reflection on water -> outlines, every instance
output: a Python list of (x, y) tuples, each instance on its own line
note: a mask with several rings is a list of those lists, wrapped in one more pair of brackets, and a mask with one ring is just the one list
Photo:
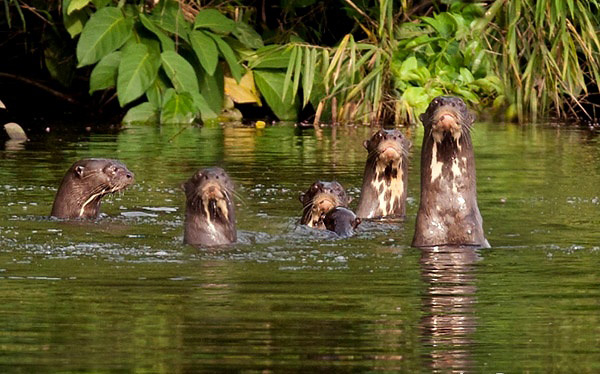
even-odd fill
[(424, 315), (421, 321), (424, 341), (429, 348), (430, 362), (431, 368), (437, 371), (448, 372), (462, 372), (466, 370), (473, 369), (474, 365), (471, 349), (474, 342), (474, 333), (477, 327), (477, 321), (475, 315), (476, 293), (477, 289), (474, 268), (475, 263), (480, 260), (479, 251), (472, 247), (433, 247), (421, 249), (421, 262), (422, 276), (427, 286), (426, 295), (423, 300)]
[[(340, 181), (357, 204), (366, 154), (362, 144), (372, 129), (346, 127), (302, 130), (285, 125), (264, 128), (131, 127), (116, 134), (89, 134), (72, 138), (55, 135), (22, 144), (17, 151), (5, 145), (0, 151), (0, 292), (4, 297), (0, 312), (0, 372), (142, 372), (175, 373), (237, 371), (260, 372), (351, 372), (374, 371), (411, 372), (600, 372), (600, 272), (600, 192), (600, 143), (597, 137), (574, 129), (477, 123), (473, 136), (477, 160), (478, 196), (487, 236), (496, 247), (488, 250), (459, 249), (418, 250), (410, 247), (418, 205), (421, 128), (404, 129), (413, 143), (410, 157), (407, 220), (363, 221), (355, 237), (344, 240), (298, 226), (301, 210), (298, 195), (317, 179)], [(225, 168), (236, 185), (239, 243), (218, 251), (201, 251), (182, 244), (184, 195), (179, 185), (198, 169), (215, 165)], [(66, 170), (75, 160), (86, 157), (111, 157), (123, 161), (136, 175), (136, 185), (103, 200), (101, 221), (71, 223), (48, 218), (56, 189)]]

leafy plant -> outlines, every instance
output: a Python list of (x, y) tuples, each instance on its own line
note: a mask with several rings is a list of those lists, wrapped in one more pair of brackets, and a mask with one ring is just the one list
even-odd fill
[(503, 86), (499, 78), (492, 70), (490, 56), (481, 40), (473, 35), (473, 26), (483, 14), (484, 10), (481, 6), (456, 3), (448, 12), (442, 12), (429, 17), (421, 17), (418, 23), (403, 23), (398, 29), (399, 44), (393, 58), (393, 70), (395, 88), (398, 92), (398, 114), (404, 121), (415, 122), (418, 114), (424, 111), (431, 100), (438, 95), (449, 94), (458, 96), (480, 107), (489, 107), (493, 103), (497, 106), (503, 103)]
[(505, 93), (510, 105), (508, 111), (508, 117), (516, 116), (520, 120), (534, 120), (547, 115), (552, 109), (557, 117), (564, 118), (570, 115), (578, 115), (590, 94), (597, 93), (600, 86), (600, 41), (597, 33), (600, 27), (600, 3), (595, 0), (574, 1), (570, 0), (533, 0), (510, 1), (496, 0), (489, 7), (484, 18), (477, 25), (492, 51), (499, 57), (493, 60), (495, 70), (505, 84)]
[(261, 37), (243, 22), (232, 20), (214, 9), (189, 9), (182, 11), (181, 3), (170, 0), (162, 1), (151, 10), (141, 6), (127, 4), (115, 6), (109, 1), (64, 0), (63, 5), (66, 25), (77, 25), (79, 21), (84, 24), (80, 31), (74, 26), (68, 29), (73, 36), (78, 35), (77, 56), (79, 67), (95, 65), (90, 76), (90, 93), (114, 87), (121, 107), (136, 103), (128, 110), (124, 122), (139, 121), (143, 122), (159, 119), (161, 123), (189, 123), (198, 118), (205, 120), (216, 118), (221, 111), (223, 103), (223, 84), (225, 76), (230, 76), (239, 83), (246, 69), (240, 64), (240, 53), (263, 45)]

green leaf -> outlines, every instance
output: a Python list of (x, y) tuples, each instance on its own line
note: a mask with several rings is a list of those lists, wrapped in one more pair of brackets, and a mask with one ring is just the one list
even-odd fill
[(167, 82), (163, 79), (163, 75), (159, 74), (146, 91), (146, 96), (151, 104), (156, 108), (162, 107), (163, 101), (163, 94), (168, 90)]
[(150, 53), (144, 44), (138, 44), (128, 48), (124, 52), (119, 65), (119, 75), (117, 79), (117, 93), (119, 96), (119, 104), (123, 106), (143, 95), (150, 86), (156, 77), (160, 63), (154, 54)]
[(130, 36), (132, 32), (132, 21), (124, 17), (120, 10), (114, 7), (106, 7), (98, 11), (92, 15), (84, 27), (77, 45), (77, 56), (79, 63), (78, 67), (89, 65), (95, 63), (108, 54), (122, 46)]
[(261, 37), (252, 27), (247, 24), (243, 22), (237, 22), (234, 29), (232, 33), (242, 44), (248, 48), (253, 49), (258, 49), (264, 47), (264, 43)]
[[(223, 106), (224, 82), (223, 70), (219, 65), (213, 75), (203, 74), (200, 79), (200, 92), (210, 111), (215, 113), (217, 115), (220, 113)], [(206, 119), (206, 110), (201, 107), (200, 108), (203, 120)]]
[(116, 82), (119, 64), (120, 64), (122, 52), (118, 51), (115, 51), (101, 59), (91, 72), (90, 79), (90, 88), (89, 92), (90, 94), (96, 91), (105, 89), (116, 86)]
[(124, 124), (139, 123), (154, 123), (157, 121), (158, 117), (157, 109), (149, 102), (145, 102), (129, 109), (122, 121)]
[(202, 9), (197, 15), (195, 19), (194, 25), (194, 29), (202, 28), (206, 28), (210, 29), (215, 32), (224, 34), (229, 33), (233, 31), (235, 27), (235, 22), (225, 16), (215, 9)]
[(218, 63), (218, 51), (214, 40), (202, 31), (196, 30), (190, 33), (189, 36), (192, 47), (205, 71), (210, 75), (213, 75)]
[(218, 111), (214, 111), (204, 96), (197, 92), (194, 93), (191, 93), (195, 106), (199, 109), (201, 118), (204, 122), (205, 121), (218, 118), (220, 112), (220, 108)]
[(167, 0), (161, 0), (153, 10), (151, 15), (148, 17), (153, 23), (155, 25), (161, 29), (169, 33), (178, 35), (182, 39), (189, 42), (187, 36), (190, 31), (190, 24), (184, 18), (180, 9), (179, 1)]
[(283, 93), (283, 89), (285, 77), (285, 73), (281, 72), (276, 72), (261, 70), (255, 70), (254, 73), (255, 82), (266, 101), (269, 106), (280, 120), (290, 120), (292, 121), (297, 119), (298, 100), (292, 100), (291, 87), (288, 88), (287, 97), (286, 101), (282, 101)]
[(240, 81), (243, 74), (241, 65), (238, 62), (237, 58), (235, 54), (229, 45), (219, 36), (215, 34), (209, 32), (208, 34), (215, 42), (219, 50), (224, 57), (228, 64), (232, 75), (234, 79), (238, 82)]
[(75, 10), (76, 11), (80, 10), (86, 7), (90, 2), (90, 0), (71, 0), (68, 5), (67, 12), (68, 15), (72, 14)]
[(70, 3), (70, 0), (65, 0), (63, 4), (63, 9), (62, 13), (63, 19), (63, 23), (65, 28), (72, 38), (80, 34), (84, 26), (88, 19), (87, 11), (83, 10), (79, 11), (75, 11), (70, 14), (67, 14), (67, 9)]
[(184, 58), (175, 52), (173, 51), (166, 51), (161, 54), (162, 65), (167, 75), (170, 79), (177, 92), (198, 92), (199, 90), (197, 76), (191, 64)]
[(162, 46), (163, 51), (168, 50), (175, 50), (175, 44), (172, 39), (168, 36), (158, 27), (153, 23), (153, 21), (143, 14), (139, 14), (140, 21), (141, 21), (144, 27), (156, 35), (160, 42)]
[(161, 111), (160, 122), (164, 124), (170, 123), (177, 124), (189, 124), (194, 120), (197, 109), (191, 94), (188, 92), (177, 93), (174, 89), (168, 89), (164, 98), (164, 103)]
[(277, 45), (268, 45), (256, 51), (255, 58), (250, 59), (250, 68), (253, 69), (260, 68), (264, 69), (269, 68), (278, 68), (283, 69), (287, 67), (290, 59), (291, 54), (290, 50)]

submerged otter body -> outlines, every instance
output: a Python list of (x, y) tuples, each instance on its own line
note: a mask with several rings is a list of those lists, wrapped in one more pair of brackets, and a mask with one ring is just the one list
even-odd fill
[(331, 210), (339, 206), (343, 207), (347, 207), (351, 200), (347, 195), (342, 185), (336, 181), (330, 182), (317, 181), (304, 193), (299, 196), (300, 200), (303, 205), (303, 214), (301, 219), (301, 223), (317, 229), (326, 229), (322, 218)]
[(73, 219), (79, 218), (88, 219), (98, 218), (102, 196), (119, 191), (134, 183), (134, 174), (128, 170), (126, 166), (118, 161), (110, 159), (83, 159), (74, 163), (66, 173), (56, 194), (52, 209), (51, 215), (58, 218)]
[(336, 207), (328, 212), (323, 218), (323, 222), (327, 230), (335, 232), (339, 237), (349, 237), (353, 235), (356, 228), (361, 223), (361, 219), (356, 216), (352, 211), (344, 207)]
[(186, 195), (186, 204), (184, 238), (184, 243), (202, 246), (210, 246), (230, 244), (237, 240), (235, 213), (233, 201), (233, 183), (223, 169), (218, 167), (213, 167), (197, 171), (191, 178), (182, 185)]
[(411, 143), (397, 130), (380, 130), (363, 143), (368, 153), (367, 161), (365, 166), (360, 198), (356, 214), (362, 218), (375, 218), (391, 216), (404, 217), (406, 209), (407, 186), (408, 152)]
[(481, 215), (479, 211), (477, 201), (475, 164), (473, 148), (470, 136), (470, 129), (475, 119), (473, 114), (468, 111), (464, 102), (460, 98), (443, 96), (433, 99), (426, 112), (420, 117), (425, 129), (421, 154), (421, 194), (415, 232), (412, 245), (418, 247), (453, 245), (465, 245), (483, 247), (490, 247), (484, 235)]

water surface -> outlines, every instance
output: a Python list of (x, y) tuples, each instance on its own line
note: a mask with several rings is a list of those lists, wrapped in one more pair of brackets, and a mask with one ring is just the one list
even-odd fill
[[(262, 372), (348, 372), (371, 371), (429, 372), (600, 372), (600, 191), (600, 140), (589, 132), (565, 128), (478, 123), (473, 134), (477, 166), (479, 205), (492, 249), (427, 251), (410, 247), (418, 204), (421, 128), (404, 129), (412, 141), (407, 221), (364, 222), (355, 238), (341, 240), (297, 226), (301, 207), (297, 196), (316, 180), (339, 180), (357, 203), (366, 153), (361, 144), (373, 130), (361, 127), (300, 131), (291, 126), (273, 126), (262, 130), (229, 126), (212, 128), (130, 127), (116, 134), (93, 134), (77, 137), (39, 139), (18, 147), (8, 144), (0, 149), (0, 291), (4, 299), (0, 311), (0, 371), (31, 373), (119, 372), (168, 373), (233, 371)], [(182, 244), (184, 197), (180, 184), (199, 168), (216, 165), (226, 168), (238, 191), (237, 212), (240, 243), (219, 251), (201, 250)], [(120, 158), (136, 175), (136, 185), (103, 201), (103, 218), (94, 222), (65, 222), (48, 218), (56, 188), (70, 164), (83, 157)]]

